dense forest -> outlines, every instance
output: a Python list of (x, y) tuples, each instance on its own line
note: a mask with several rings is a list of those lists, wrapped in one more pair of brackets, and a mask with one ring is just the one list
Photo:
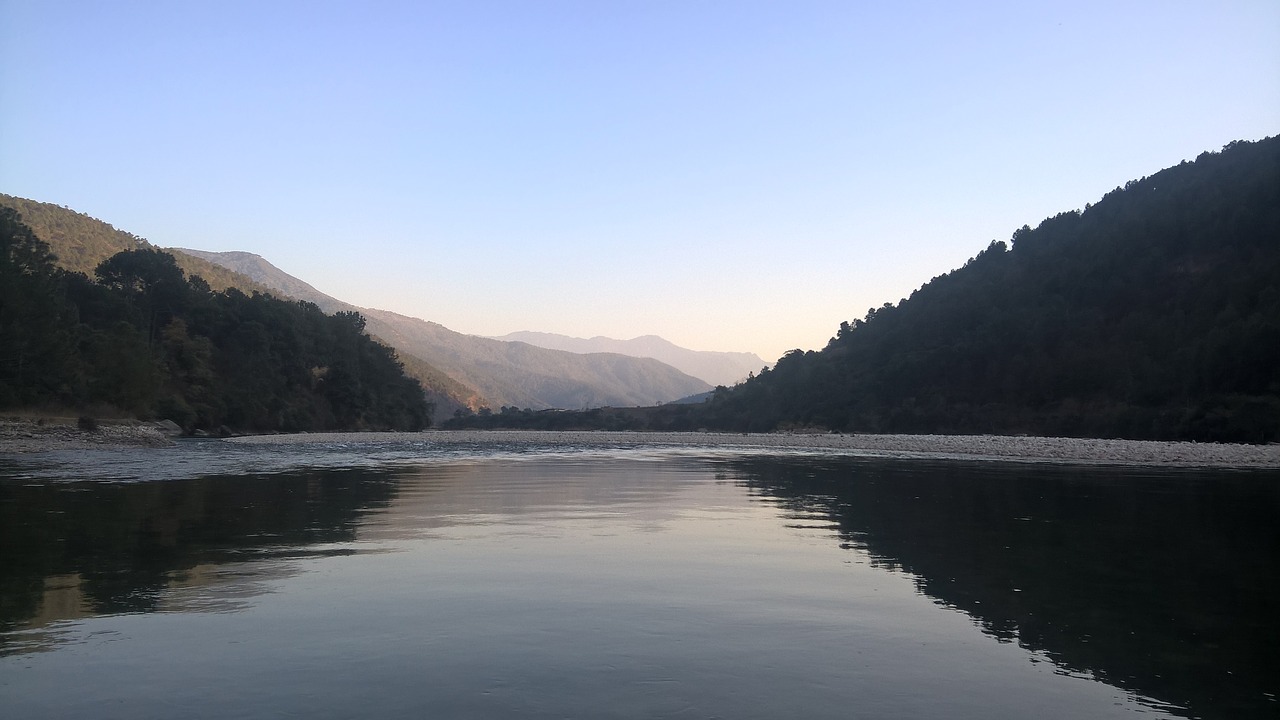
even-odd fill
[(247, 295), (233, 287), (216, 293), (200, 275), (186, 276), (170, 254), (146, 246), (121, 251), (96, 265), (94, 281), (84, 274), (58, 268), (47, 244), (37, 237), (12, 207), (0, 207), (0, 408), (45, 406), (173, 420), (188, 430), (225, 428), (258, 432), (336, 429), (421, 429), (428, 424), (429, 409), (419, 382), (406, 376), (393, 351), (369, 338), (359, 313), (324, 314), (315, 305), (281, 300), (266, 294)]
[(823, 351), (787, 354), (769, 371), (715, 399), (707, 411), (717, 426), (764, 430), (792, 424), (874, 432), (1020, 432), (1076, 436), (1272, 441), (1280, 434), (1280, 138), (1236, 144), (1116, 189), (1082, 212), (1067, 212), (1014, 232), (1010, 249), (998, 241), (957, 271), (934, 279), (902, 302), (869, 311), (864, 318), (845, 323)]
[[(62, 269), (83, 274), (92, 278), (98, 265), (112, 256), (126, 250), (151, 249), (156, 248), (145, 239), (85, 214), (65, 207), (0, 193), (0, 207), (11, 207), (21, 216), (21, 222), (34, 232), (37, 238), (47, 244), (54, 255), (55, 265)], [(170, 252), (179, 268), (188, 276), (199, 275), (215, 292), (234, 287), (247, 294), (258, 292), (280, 296), (269, 288), (208, 261), (180, 253)]]
[[(23, 223), (54, 252), (56, 267), (94, 277), (99, 263), (122, 251), (157, 248), (142, 237), (116, 228), (106, 222), (63, 206), (8, 195), (0, 194), (0, 207), (11, 207), (19, 213)], [(222, 292), (234, 288), (248, 295), (258, 293), (274, 295), (279, 298), (312, 302), (328, 314), (343, 311), (361, 311), (353, 306), (331, 306), (324, 301), (275, 286), (251, 272), (246, 273), (209, 260), (207, 256), (218, 254), (164, 247), (188, 277), (199, 275), (215, 291)], [(395, 346), (394, 337), (378, 333), (387, 329), (363, 312), (366, 319), (366, 330), (376, 340), (393, 347), (407, 374), (419, 381), (434, 409), (433, 418), (447, 417), (456, 408), (482, 405), (484, 400), (437, 368)], [(320, 296), (313, 288), (293, 278), (288, 279)], [(228, 253), (232, 255), (261, 259), (248, 253)]]
[(857, 432), (986, 433), (1260, 442), (1280, 440), (1280, 137), (1256, 142), (1239, 142), (1118, 188), (1083, 210), (1066, 212), (1014, 232), (1011, 243), (994, 242), (960, 269), (936, 278), (899, 303), (871, 309), (863, 318), (844, 322), (823, 350), (785, 354), (774, 367), (732, 388), (720, 388), (701, 406), (661, 406), (646, 413), (612, 412), (598, 417), (510, 413), (456, 418), (452, 426), (591, 426), (596, 423), (636, 429), (717, 429), (745, 431), (810, 428)]

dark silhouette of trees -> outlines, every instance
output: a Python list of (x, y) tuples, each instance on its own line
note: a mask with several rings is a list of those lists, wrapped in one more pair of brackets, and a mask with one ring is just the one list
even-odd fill
[(996, 241), (960, 269), (934, 279), (900, 303), (870, 310), (863, 319), (844, 322), (823, 351), (787, 353), (772, 370), (715, 396), (699, 413), (700, 424), (737, 430), (767, 430), (796, 425), (873, 432), (1022, 433), (1267, 442), (1280, 438), (1280, 163), (1280, 138), (1235, 144), (1114, 190), (1082, 212), (1065, 212), (1013, 233), (1011, 246)]
[(149, 341), (155, 340), (160, 327), (186, 311), (195, 290), (178, 267), (172, 255), (157, 249), (139, 249), (120, 252), (100, 264), (95, 271), (100, 283), (123, 297), (136, 311), (145, 327)]
[(392, 350), (370, 339), (357, 312), (327, 316), (312, 304), (283, 301), (269, 295), (247, 296), (234, 289), (215, 294), (199, 276), (187, 278), (168, 253), (150, 248), (126, 250), (101, 262), (96, 271), (99, 282), (57, 269), (47, 246), (36, 238), (11, 208), (0, 208), (0, 408), (49, 403), (72, 407), (104, 405), (145, 418), (169, 418), (189, 429), (229, 427), (242, 430), (277, 431), (366, 428), (415, 430), (428, 426), (429, 409), (419, 382), (406, 377)]
[(0, 405), (27, 404), (43, 400), (59, 400), (73, 397), (78, 379), (74, 362), (76, 313), (74, 307), (64, 300), (60, 275), (54, 270), (53, 257), (46, 244), (41, 241), (23, 224), (15, 211), (0, 206)]
[(526, 417), (522, 415), (459, 416), (450, 425), (478, 427), (617, 427), (626, 429), (767, 431), (791, 428), (820, 428), (834, 431), (973, 434), (989, 433), (1258, 442), (1280, 441), (1280, 137), (1253, 143), (1237, 143), (1109, 192), (1097, 203), (1015, 230), (1009, 243), (995, 241), (959, 269), (931, 280), (903, 301), (871, 309), (860, 319), (845, 321), (822, 351), (789, 351), (774, 365), (732, 388), (718, 388), (704, 404)]

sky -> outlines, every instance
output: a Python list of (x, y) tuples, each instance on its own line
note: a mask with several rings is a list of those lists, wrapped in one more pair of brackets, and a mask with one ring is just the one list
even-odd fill
[(340, 300), (428, 319), (464, 333), (494, 336), (520, 330), (625, 338), (654, 333), (693, 350), (754, 351), (770, 362), (790, 349), (821, 349), (842, 322), (899, 299), (1021, 227), (1097, 200), (1111, 189), (1237, 140), (1257, 140), (1280, 132), (1280, 2), (1269, 0), (972, 3), (664, 0), (389, 2), (83, 2), (0, 0), (0, 192), (73, 208), (166, 247), (250, 251)]

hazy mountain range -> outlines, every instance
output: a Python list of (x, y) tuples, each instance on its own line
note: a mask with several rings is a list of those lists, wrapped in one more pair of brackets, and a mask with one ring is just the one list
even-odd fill
[(306, 283), (278, 269), (260, 256), (245, 252), (211, 252), (172, 247), (172, 251), (200, 258), (241, 274), (281, 294), (318, 305), (324, 312), (358, 311), (366, 318), (368, 331), (402, 353), (421, 359), (475, 392), (474, 397), (464, 399), (469, 406), (510, 406), (533, 409), (652, 405), (670, 401), (711, 389), (709, 384), (656, 360), (611, 353), (580, 354), (458, 333), (439, 324), (379, 309), (357, 307), (322, 293)]
[(758, 372), (768, 364), (756, 354), (747, 352), (696, 351), (678, 346), (656, 335), (649, 335), (623, 340), (599, 336), (587, 339), (534, 331), (521, 331), (494, 338), (498, 340), (523, 342), (539, 347), (583, 354), (604, 352), (656, 359), (715, 386), (730, 386), (747, 378), (749, 373)]
[[(328, 313), (356, 311), (365, 317), (368, 333), (395, 349), (407, 372), (421, 381), (436, 409), (437, 420), (452, 414), (456, 409), (509, 406), (534, 409), (650, 405), (661, 404), (708, 391), (713, 385), (659, 360), (616, 352), (573, 352), (458, 333), (439, 324), (383, 310), (358, 307), (325, 294), (250, 252), (209, 252), (191, 249), (167, 248), (185, 273), (202, 276), (215, 291), (235, 288), (248, 294), (260, 292), (313, 303)], [(39, 238), (50, 245), (60, 267), (92, 277), (98, 264), (121, 251), (154, 247), (148, 241), (84, 214), (53, 204), (0, 194), (0, 204), (15, 208)]]

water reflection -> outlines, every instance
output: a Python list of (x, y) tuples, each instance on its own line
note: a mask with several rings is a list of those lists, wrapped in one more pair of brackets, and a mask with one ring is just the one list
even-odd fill
[[(983, 712), (986, 688), (956, 688), (974, 676), (1009, 695), (1000, 699), (1020, 711), (1060, 688), (1037, 686), (1014, 698), (1025, 677), (998, 663), (1038, 661), (1170, 704), (1163, 711), (1200, 717), (1272, 717), (1279, 688), (1280, 478), (1276, 474), (1173, 472), (812, 457), (722, 457), (711, 460), (623, 453), (611, 458), (498, 459), (412, 465), (399, 456), (393, 468), (299, 470), (127, 483), (0, 479), (0, 656), (63, 648), (97, 631), (81, 618), (134, 613), (241, 613), (216, 626), (277, 645), (279, 654), (227, 651), (205, 670), (245, 667), (254, 676), (273, 662), (310, 663), (298, 689), (391, 683), (383, 698), (405, 704), (430, 676), (399, 679), (407, 667), (433, 666), (433, 698), (446, 693), (468, 708), (541, 704), (547, 717), (565, 715), (563, 697), (589, 707), (619, 694), (676, 713), (679, 692), (693, 705), (777, 716), (748, 696), (771, 679), (829, 711), (850, 697), (883, 697), (885, 716), (907, 697), (936, 717), (964, 693)], [(917, 648), (944, 635), (902, 600), (959, 625), (982, 646), (1010, 651), (998, 658), (950, 641), (951, 654)], [(846, 575), (830, 555), (892, 570), (901, 592), (891, 601), (885, 572)], [(281, 589), (284, 580), (320, 567), (334, 576)], [(336, 660), (350, 650), (368, 659), (360, 674)], [(134, 624), (138, 647), (166, 647)], [(910, 583), (950, 612), (940, 612), (911, 592)], [(1000, 644), (978, 637), (960, 611)], [(222, 636), (190, 631), (195, 644)], [(255, 612), (274, 598), (278, 614)], [(326, 611), (297, 612), (310, 601)]]
[(863, 550), (877, 565), (912, 573), (920, 592), (971, 615), (991, 637), (1038, 651), (1062, 668), (1187, 708), (1197, 717), (1273, 717), (1280, 709), (1280, 619), (1280, 477), (1275, 473), (1163, 472), (1071, 467), (866, 461), (833, 462), (757, 459), (728, 463), (729, 474), (797, 520), (811, 525), (815, 517), (829, 518), (843, 546)]
[[(261, 476), (216, 477), (144, 483), (60, 482), (0, 482), (0, 633), (21, 626), (37, 629), (60, 621), (93, 615), (191, 609), (226, 610), (264, 589), (264, 580), (290, 573), (288, 561), (311, 554), (348, 553), (362, 515), (389, 506), (397, 485), (393, 473), (344, 470)], [(31, 648), (38, 636), (26, 634), (15, 649), (12, 635), (0, 635), (0, 654)]]
[(529, 527), (597, 520), (602, 527), (618, 520), (609, 508), (632, 507), (628, 520), (641, 528), (672, 516), (678, 505), (668, 502), (680, 473), (652, 473), (644, 463), (601, 475), (591, 462), (559, 461), (549, 465), (511, 461), (383, 469), (324, 469), (144, 482), (0, 480), (0, 655), (50, 648), (58, 636), (42, 630), (61, 622), (103, 614), (237, 610), (250, 598), (268, 590), (271, 582), (294, 573), (298, 559), (381, 551), (376, 542), (428, 536), (459, 526), (504, 526), (507, 532), (527, 532)]

